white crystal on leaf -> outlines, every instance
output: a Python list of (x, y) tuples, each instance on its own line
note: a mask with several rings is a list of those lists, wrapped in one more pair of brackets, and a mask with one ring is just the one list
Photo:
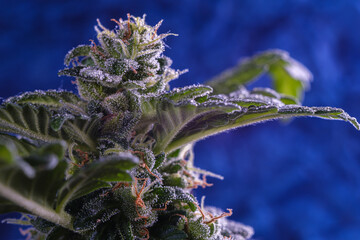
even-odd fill
[(235, 91), (230, 93), (229, 96), (230, 97), (242, 98), (247, 96), (249, 95), (249, 91), (244, 87), (243, 86), (239, 86), (238, 90)]
[(279, 113), (283, 113), (292, 114), (290, 113), (297, 114), (302, 114), (300, 113), (309, 114), (315, 114), (315, 110), (310, 107), (306, 107), (297, 105), (284, 105), (279, 109)]
[(94, 67), (87, 67), (80, 70), (80, 75), (85, 78), (91, 78), (95, 80), (93, 81), (98, 80), (103, 81), (105, 77), (105, 73), (102, 70), (93, 68)]
[(213, 100), (209, 100), (203, 103), (199, 104), (199, 107), (204, 107), (206, 108), (213, 107), (221, 111), (222, 109), (224, 112), (231, 113), (235, 111), (240, 111), (243, 109), (238, 105), (230, 102)]
[(311, 80), (312, 82), (313, 77), (310, 71), (303, 65), (297, 61), (289, 57), (287, 60), (289, 64), (285, 66), (285, 69), (288, 73), (290, 75), (294, 78), (302, 82), (307, 89), (310, 85)]
[(280, 57), (286, 64), (284, 67), (285, 69), (291, 77), (300, 81), (304, 84), (305, 87), (309, 87), (313, 77), (310, 71), (302, 64), (294, 59), (290, 57), (289, 53), (285, 51), (277, 49), (273, 49), (265, 52), (276, 54), (280, 56)]
[(160, 69), (160, 65), (157, 59), (157, 57), (153, 57), (151, 58), (146, 61), (146, 65), (145, 66), (151, 69), (152, 72), (155, 72), (159, 70)]
[(124, 84), (123, 82), (123, 86), (124, 86), (128, 89), (145, 89), (146, 87), (144, 83), (140, 81), (130, 80), (126, 81)]
[[(257, 94), (265, 95), (267, 97), (272, 97), (277, 99), (281, 99), (281, 97), (279, 93), (278, 93), (274, 90), (270, 88), (255, 88), (249, 93), (252, 94), (254, 93)], [(271, 96), (268, 96), (269, 95)]]
[[(194, 100), (192, 99), (185, 99), (187, 100), (180, 101), (175, 103), (174, 101), (170, 100), (168, 101), (172, 102), (173, 105), (177, 107), (179, 106), (190, 105), (196, 106), (200, 105)], [(165, 97), (164, 97), (164, 99), (169, 99)]]
[(91, 67), (86, 67), (88, 68), (84, 68), (80, 71), (80, 75), (85, 78), (89, 78), (100, 83), (103, 82), (110, 83), (114, 83), (116, 84), (121, 82), (123, 77), (115, 75), (111, 75), (108, 73), (104, 72), (104, 71), (99, 69), (95, 69)]
[[(249, 92), (245, 87), (241, 87), (236, 91), (229, 94), (230, 100), (237, 101), (259, 101), (267, 105), (279, 107), (286, 105), (279, 99), (281, 99), (281, 95), (275, 91), (271, 89), (267, 88), (254, 88), (252, 92)], [(266, 94), (267, 93), (273, 97), (271, 97), (262, 94)]]
[(284, 106), (285, 104), (279, 100), (274, 98), (273, 98), (258, 94), (252, 94), (244, 98), (237, 98), (240, 100), (245, 100), (243, 99), (250, 100), (260, 101), (268, 105), (275, 106)]
[(217, 101), (228, 101), (233, 99), (231, 98), (226, 97), (228, 96), (223, 95), (212, 95), (208, 97), (206, 101), (214, 100)]
[(167, 94), (170, 98), (174, 96), (175, 98), (178, 97), (180, 98), (185, 97), (188, 99), (193, 99), (198, 97), (202, 97), (211, 93), (212, 92), (212, 88), (208, 86), (199, 84), (197, 85), (192, 85), (180, 88), (175, 88), (173, 89), (168, 93)]
[(139, 63), (137, 61), (130, 59), (123, 59), (124, 62), (126, 66), (130, 69), (133, 69), (131, 68), (135, 69), (135, 70), (139, 68)]
[(154, 56), (151, 56), (156, 58), (159, 57), (161, 54), (163, 52), (157, 49), (150, 49), (148, 50), (144, 50), (139, 52), (136, 56), (136, 58), (142, 57), (142, 56), (146, 55), (150, 55), (156, 53)]
[(170, 82), (168, 81), (174, 80), (178, 78), (179, 78), (179, 76), (189, 71), (187, 70), (189, 69), (181, 70), (175, 70), (170, 68), (166, 68), (164, 75), (165, 77), (165, 82)]
[(124, 42), (120, 39), (116, 38), (117, 39), (113, 39), (121, 46), (117, 46), (115, 45), (116, 49), (119, 53), (123, 53), (121, 54), (126, 57), (130, 57), (130, 54), (127, 48), (127, 47)]

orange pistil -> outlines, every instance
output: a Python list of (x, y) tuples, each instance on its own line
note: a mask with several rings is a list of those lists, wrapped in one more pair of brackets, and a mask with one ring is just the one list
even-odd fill
[[(200, 185), (203, 188), (210, 187), (214, 185), (212, 183), (208, 183), (206, 179), (206, 175), (203, 175), (202, 180), (203, 181), (194, 181), (190, 184), (193, 184), (189, 186), (186, 188), (190, 188), (197, 189)], [(184, 174), (190, 177), (191, 177), (191, 174), (187, 172), (184, 171)]]
[(183, 167), (185, 167), (187, 165), (187, 161), (183, 159), (180, 161), (180, 162)]
[(136, 69), (131, 66), (130, 67), (131, 69), (135, 74), (139, 73), (135, 70)]
[(212, 223), (221, 218), (231, 216), (233, 212), (232, 213), (232, 209), (226, 209), (230, 212), (227, 213), (225, 212), (220, 215), (216, 217), (211, 216), (213, 217), (209, 220), (204, 222), (205, 224), (209, 224)]
[(157, 28), (155, 28), (151, 38), (151, 40), (153, 40), (157, 32), (157, 31), (161, 24), (160, 24), (155, 27)]
[(122, 186), (129, 187), (130, 186), (129, 183), (125, 182), (126, 183), (122, 182), (118, 182), (120, 183), (116, 183), (116, 185), (112, 188), (112, 192), (113, 192), (118, 189), (122, 187)]
[[(149, 173), (151, 175), (155, 177), (161, 182), (162, 182), (162, 181), (159, 176), (158, 176), (152, 172), (148, 166), (144, 163), (141, 163), (139, 166), (146, 169)], [(143, 152), (139, 151), (129, 151), (133, 154), (136, 154), (141, 155), (141, 158), (144, 162), (144, 156), (145, 154)]]
[(214, 186), (213, 185), (212, 183), (207, 183), (206, 176), (207, 175), (203, 175), (203, 177), (202, 186), (201, 184), (202, 188)]
[(79, 59), (77, 57), (73, 59), (73, 64), (75, 67), (75, 65), (79, 66), (80, 64)]
[(146, 169), (149, 173), (151, 175), (155, 177), (156, 177), (161, 183), (162, 181), (159, 176), (158, 176), (152, 172), (151, 171), (149, 167), (144, 163), (141, 163), (139, 166)]
[(127, 13), (128, 20), (127, 25), (129, 34), (130, 33), (131, 35), (130, 21), (130, 16), (131, 18), (130, 13)]
[(115, 186), (110, 190), (112, 191), (108, 191), (105, 193), (100, 195), (101, 197), (105, 197), (106, 196), (111, 192), (113, 192), (118, 189), (124, 186), (125, 187), (129, 187), (130, 185), (129, 183), (125, 182), (119, 182), (115, 184)]
[(195, 203), (202, 216), (203, 222), (205, 219), (205, 215), (200, 206), (196, 203)]
[[(146, 225), (147, 219), (149, 217), (141, 215), (138, 211), (138, 207), (144, 208), (146, 207), (144, 202), (142, 198), (141, 197), (142, 192), (143, 192), (147, 182), (148, 178), (135, 178), (135, 182), (133, 185), (135, 192), (136, 197), (135, 204), (135, 209), (138, 216), (139, 217), (134, 220), (144, 219)], [(137, 186), (138, 180), (144, 180), (144, 182), (140, 191), (138, 191)]]
[(111, 192), (109, 191), (108, 191), (103, 194), (98, 195), (101, 197), (105, 197)]
[(111, 21), (115, 22), (117, 24), (121, 27), (121, 23), (115, 19), (111, 19)]
[(150, 238), (149, 234), (149, 230), (148, 229), (144, 227), (141, 231), (140, 234), (147, 236), (146, 237), (142, 239), (144, 240), (148, 240)]
[(104, 116), (100, 119), (103, 121), (105, 120), (106, 121), (110, 118), (111, 119), (115, 116), (117, 115), (115, 114), (109, 114)]
[(76, 166), (80, 168), (82, 168), (88, 161), (89, 163), (89, 159), (88, 154), (87, 152), (84, 152), (79, 149), (76, 150), (76, 151), (80, 156), (82, 160), (80, 164), (72, 162), (71, 163)]
[(97, 46), (94, 40), (90, 39), (89, 41), (92, 43), (91, 50), (95, 53), (96, 53), (100, 55), (104, 58), (105, 58), (105, 55), (97, 49)]
[(154, 74), (150, 72), (147, 72), (147, 75), (153, 77), (154, 77)]
[(166, 211), (167, 210), (167, 206), (169, 201), (166, 201), (165, 203), (165, 207), (164, 208), (160, 208), (152, 209), (152, 211)]
[[(141, 195), (146, 185), (146, 183), (148, 179), (149, 178), (142, 179), (144, 178), (135, 178), (134, 188), (136, 196), (135, 204), (140, 207), (143, 208), (145, 207), (145, 204), (141, 197)], [(139, 190), (141, 191), (138, 191), (137, 186), (138, 180), (144, 180), (144, 182), (141, 189)]]
[(186, 225), (188, 223), (188, 219), (185, 215), (179, 214), (175, 214), (173, 215), (179, 216), (184, 219), (185, 219)]
[(127, 24), (127, 32), (126, 34), (122, 40), (126, 43), (128, 44), (127, 40), (131, 37), (132, 31), (131, 33), (130, 20), (131, 17), (129, 13), (127, 15), (128, 19)]
[(183, 172), (184, 174), (185, 175), (189, 177), (193, 177), (192, 176), (189, 172), (184, 170)]
[(144, 157), (144, 153), (140, 151), (131, 151), (130, 149), (130, 153), (134, 154), (138, 154), (141, 155), (142, 160)]
[(31, 232), (34, 228), (31, 227), (25, 230), (21, 228), (19, 228), (20, 233), (22, 236), (26, 236), (26, 240), (30, 240), (32, 236), (31, 237)]
[(138, 216), (138, 217), (134, 219), (136, 221), (142, 219), (144, 219), (145, 223), (145, 226), (147, 224), (147, 220), (149, 217), (148, 216), (144, 216), (139, 213), (137, 208), (135, 209)]

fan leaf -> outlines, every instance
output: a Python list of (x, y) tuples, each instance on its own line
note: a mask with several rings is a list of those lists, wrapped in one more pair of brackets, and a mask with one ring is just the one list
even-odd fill
[(156, 114), (157, 122), (153, 131), (156, 142), (154, 149), (154, 153), (158, 154), (163, 151), (166, 147), (180, 131), (194, 119), (206, 114), (223, 113), (235, 111), (241, 109), (237, 105), (229, 103), (218, 101), (208, 101), (202, 104), (198, 104), (193, 101), (176, 104), (173, 102), (165, 99), (158, 103), (157, 108), (157, 116)]
[(51, 126), (51, 113), (46, 108), (41, 106), (38, 108), (29, 104), (21, 106), (13, 103), (8, 103), (1, 107), (0, 108), (0, 133), (13, 134), (47, 143), (57, 142), (60, 140), (65, 140), (69, 142), (75, 141), (81, 144), (84, 144), (90, 147), (94, 147), (95, 145), (94, 139), (96, 134), (98, 119), (89, 120), (78, 117), (63, 123), (62, 127), (59, 131), (55, 131)]
[(247, 108), (243, 108), (242, 111), (236, 111), (232, 113), (223, 113), (211, 115), (205, 115), (190, 122), (185, 128), (181, 129), (176, 137), (168, 145), (165, 150), (166, 152), (170, 152), (190, 142), (193, 142), (212, 135), (235, 128), (249, 125), (271, 120), (305, 116), (336, 120), (342, 120), (350, 123), (359, 130), (360, 126), (356, 119), (351, 117), (341, 109), (328, 107), (307, 107), (295, 105), (274, 105), (268, 104), (268, 105), (256, 107), (254, 105)]
[(213, 88), (215, 94), (227, 94), (237, 90), (240, 86), (245, 85), (257, 79), (263, 74), (268, 73), (272, 77), (274, 89), (281, 94), (287, 95), (301, 101), (303, 97), (303, 92), (309, 87), (309, 83), (312, 79), (311, 73), (301, 64), (289, 56), (287, 52), (280, 50), (270, 50), (256, 55), (250, 58), (245, 59), (237, 66), (220, 74), (220, 75), (211, 80), (206, 83)]
[(68, 91), (47, 90), (49, 91), (43, 91), (27, 92), (23, 94), (7, 99), (5, 103), (15, 103), (20, 105), (25, 104), (32, 104), (38, 106), (45, 106), (49, 109), (54, 110), (66, 109), (75, 115), (87, 115), (85, 110), (86, 106), (86, 102), (73, 93)]
[[(64, 152), (66, 147), (64, 142), (60, 142), (42, 146), (27, 156), (21, 157), (17, 153), (16, 144), (8, 139), (7, 142), (0, 141), (0, 145), (2, 149), (8, 149), (12, 154), (11, 161), (4, 162), (4, 151), (1, 152), (0, 157), (2, 165), (0, 169), (0, 212), (5, 213), (5, 212), (18, 211), (26, 213), (34, 214), (62, 226), (69, 227), (70, 221), (70, 216), (64, 212), (56, 213), (53, 208), (57, 193), (57, 189), (65, 182), (65, 172), (67, 165), (63, 158)], [(9, 159), (6, 153), (5, 158)]]

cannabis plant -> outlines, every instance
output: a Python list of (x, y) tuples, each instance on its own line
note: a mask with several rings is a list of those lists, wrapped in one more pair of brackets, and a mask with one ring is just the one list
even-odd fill
[[(307, 69), (284, 52), (279, 50), (267, 51), (241, 61), (239, 65), (202, 85), (171, 89), (168, 84), (185, 72), (171, 69), (171, 60), (163, 54), (165, 47), (163, 39), (173, 33), (161, 34), (156, 33), (162, 22), (153, 27), (145, 24), (145, 16), (141, 18), (128, 15), (128, 20), (112, 20), (116, 25), (115, 30), (109, 30), (99, 22), (95, 29), (97, 33), (97, 41), (91, 40), (88, 45), (80, 45), (68, 52), (65, 58), (66, 67), (58, 74), (72, 77), (79, 93), (55, 90), (28, 92), (5, 100), (0, 106), (0, 213), (18, 212), (22, 215), (17, 219), (8, 219), (4, 222), (22, 225), (19, 231), (29, 239), (125, 239), (173, 239), (249, 239), (253, 234), (252, 228), (227, 219), (233, 214), (231, 208), (225, 211), (204, 205), (204, 197), (200, 202), (192, 194), (192, 189), (210, 187), (207, 177), (223, 178), (219, 175), (194, 167), (193, 144), (204, 138), (227, 130), (270, 120), (306, 116), (348, 121), (359, 129), (357, 121), (340, 109), (328, 107), (305, 107), (300, 105), (304, 90), (308, 87), (311, 76)], [(263, 74), (269, 74), (273, 82), (274, 89), (262, 88), (247, 89), (247, 85)]]

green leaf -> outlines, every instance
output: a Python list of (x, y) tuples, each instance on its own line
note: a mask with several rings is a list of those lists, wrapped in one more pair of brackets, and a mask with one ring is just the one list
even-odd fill
[(67, 180), (66, 184), (63, 185), (59, 191), (58, 196), (57, 211), (61, 211), (66, 205), (70, 201), (78, 198), (96, 190), (102, 188), (108, 188), (113, 186), (108, 182), (128, 182), (133, 180), (127, 171), (134, 167), (138, 164), (139, 160), (138, 158), (130, 154), (124, 153), (120, 153), (103, 157), (97, 161), (92, 163), (85, 168), (79, 170), (77, 173)]
[(80, 96), (84, 99), (88, 101), (95, 100), (101, 100), (105, 98), (108, 94), (106, 87), (102, 86), (102, 85), (95, 82), (88, 82), (82, 79), (78, 78), (77, 81), (78, 89)]
[(156, 143), (154, 149), (154, 153), (157, 154), (163, 151), (178, 133), (187, 125), (193, 120), (207, 114), (207, 115), (231, 112), (240, 109), (235, 104), (227, 103), (219, 101), (208, 101), (204, 103), (200, 104), (193, 102), (185, 102), (177, 105), (165, 99), (158, 103), (157, 108), (157, 122), (153, 130), (154, 136)]
[[(221, 132), (235, 128), (275, 119), (280, 119), (301, 116), (309, 116), (330, 119), (343, 120), (351, 123), (359, 130), (359, 125), (355, 118), (351, 117), (342, 110), (337, 108), (323, 107), (304, 107), (297, 105), (285, 105), (283, 102), (283, 95), (279, 94), (273, 90), (269, 89), (255, 89), (249, 93), (245, 88), (241, 88), (236, 92), (231, 93), (230, 96), (220, 95), (202, 97), (201, 104), (196, 105), (168, 103), (167, 109), (159, 109), (159, 115), (158, 117), (160, 124), (154, 127), (154, 131), (162, 137), (154, 134), (156, 139), (160, 139), (155, 147), (155, 151), (159, 150), (157, 147), (160, 143), (164, 149), (159, 149), (169, 153), (184, 145)], [(207, 106), (213, 104), (218, 105), (218, 111), (201, 112), (198, 108), (202, 106)], [(238, 108), (228, 109), (231, 111), (221, 111), (222, 108), (235, 105)], [(161, 141), (168, 138), (168, 142)], [(176, 136), (173, 135), (176, 131)]]
[(55, 131), (59, 131), (62, 127), (63, 125), (67, 120), (74, 119), (74, 117), (73, 115), (64, 113), (65, 114), (57, 114), (52, 117), (50, 125), (53, 130)]
[(209, 239), (211, 231), (209, 226), (206, 224), (204, 224), (202, 218), (199, 218), (195, 220), (190, 220), (188, 224), (188, 234), (190, 238), (191, 239), (198, 240)]
[(316, 107), (312, 108), (293, 105), (298, 102), (294, 98), (285, 96), (271, 89), (265, 88), (256, 88), (249, 92), (244, 88), (240, 88), (237, 92), (233, 92), (230, 96), (220, 95), (211, 96), (203, 95), (199, 99), (187, 101), (183, 101), (176, 103), (167, 99), (166, 97), (158, 99), (151, 99), (142, 105), (143, 114), (144, 113), (140, 122), (141, 129), (145, 128), (145, 123), (155, 122), (152, 132), (152, 136), (156, 141), (153, 151), (157, 154), (163, 151), (168, 153), (186, 144), (214, 134), (234, 128), (268, 120), (295, 117), (298, 116), (311, 116), (330, 119), (336, 119), (351, 122), (357, 129), (359, 126), (355, 119), (347, 115), (343, 110), (335, 108), (320, 108)]
[(197, 208), (195, 204), (196, 203), (196, 199), (190, 194), (181, 188), (177, 187), (165, 186), (161, 187), (157, 187), (153, 188), (151, 192), (150, 191), (149, 196), (157, 199), (157, 203), (160, 204), (164, 204), (168, 201), (172, 202), (174, 201), (186, 203), (188, 204), (191, 210), (191, 211), (195, 211)]
[(69, 142), (75, 141), (82, 144), (92, 147), (96, 146), (94, 140), (97, 128), (98, 119), (88, 120), (82, 119), (78, 117), (73, 120), (69, 120), (64, 123), (59, 131), (53, 130), (50, 126), (51, 113), (45, 108), (41, 106), (37, 108), (31, 105), (25, 105), (21, 106), (13, 103), (9, 103), (4, 106), (0, 107), (0, 133), (4, 133), (12, 135), (14, 134), (35, 140), (38, 140), (42, 142), (49, 143), (57, 142), (60, 140), (65, 140)]
[(256, 55), (250, 58), (244, 59), (239, 65), (232, 69), (226, 71), (208, 82), (206, 83), (213, 88), (215, 94), (227, 94), (237, 90), (240, 86), (245, 85), (255, 80), (263, 74), (269, 73), (273, 80), (274, 89), (281, 94), (287, 95), (301, 101), (303, 97), (304, 90), (308, 87), (312, 77), (311, 73), (300, 63), (290, 57), (288, 53), (280, 50), (270, 50)]
[(76, 47), (69, 51), (65, 57), (64, 64), (68, 66), (70, 63), (74, 58), (84, 56), (88, 56), (91, 50), (91, 46), (87, 45), (80, 45)]
[(169, 143), (165, 150), (166, 152), (170, 152), (190, 142), (194, 142), (206, 137), (228, 130), (235, 128), (249, 125), (271, 120), (278, 119), (306, 116), (337, 120), (342, 120), (350, 123), (359, 130), (360, 127), (356, 119), (351, 117), (341, 109), (328, 107), (307, 107), (295, 105), (285, 105), (270, 103), (268, 105), (256, 107), (252, 106), (244, 108), (240, 111), (236, 111), (231, 113), (227, 113), (212, 115), (206, 115), (193, 120), (184, 128), (179, 131), (177, 136)]
[[(249, 92), (244, 88), (242, 88), (237, 91), (230, 94), (230, 96), (234, 96), (236, 98), (235, 102), (240, 106), (244, 107), (248, 107), (252, 105), (257, 106), (262, 106), (266, 105), (270, 102), (281, 102), (286, 105), (294, 104), (299, 105), (300, 105), (299, 101), (296, 99), (292, 97), (282, 94), (277, 93), (277, 92), (272, 89), (268, 88), (255, 88)], [(234, 102), (233, 100), (230, 101)]]
[(61, 69), (58, 73), (59, 76), (65, 76), (76, 77), (80, 77), (81, 75), (80, 76), (80, 71), (86, 67), (84, 66), (75, 66), (71, 68), (66, 68), (62, 70)]
[(12, 145), (10, 141), (9, 143), (1, 144), (0, 147), (0, 166), (6, 164), (4, 165), (12, 163), (16, 160), (15, 159), (14, 152), (16, 151), (15, 146), (13, 143)]
[(85, 110), (86, 108), (86, 102), (73, 93), (71, 92), (54, 90), (42, 91), (38, 91), (32, 92), (27, 92), (17, 96), (7, 99), (5, 103), (27, 104), (31, 104), (39, 106), (45, 106), (49, 109), (54, 110), (65, 109), (75, 115), (87, 115)]
[(111, 220), (106, 222), (99, 225), (92, 234), (90, 239), (93, 240), (104, 240), (102, 239), (111, 240), (122, 240), (135, 239), (132, 228), (133, 228), (131, 224), (127, 219), (125, 220), (123, 216), (115, 215)]
[[(8, 135), (1, 135), (0, 133), (0, 143), (4, 144), (5, 146), (9, 146), (12, 151), (10, 152), (12, 153), (17, 152), (15, 153), (21, 156), (26, 156), (30, 155), (30, 152), (34, 151), (37, 147), (28, 141), (28, 140), (21, 138), (20, 139), (16, 137)], [(13, 144), (16, 146), (11, 146)]]
[(58, 163), (58, 160), (62, 160), (65, 156), (66, 144), (63, 142), (57, 142), (59, 143), (55, 143), (46, 145), (39, 147), (31, 152), (28, 156), (24, 157), (25, 161), (30, 164), (33, 168), (40, 170), (50, 170), (54, 168)]
[[(62, 159), (65, 147), (64, 143), (57, 143), (55, 144), (45, 145), (29, 155), (23, 158), (16, 154), (16, 148), (13, 152), (13, 158), (11, 163), (0, 165), (0, 212), (18, 211), (39, 216), (47, 220), (65, 227), (70, 228), (70, 216), (64, 212), (58, 213), (54, 211), (54, 203), (56, 199), (58, 188), (65, 182), (65, 171), (67, 167), (67, 163)], [(12, 145), (0, 143), (1, 146), (5, 148)], [(34, 161), (39, 159), (42, 161)], [(14, 144), (11, 146), (17, 146)]]
[(155, 233), (151, 232), (151, 234), (154, 234), (158, 240), (183, 240), (188, 239), (188, 235), (183, 231), (172, 225), (162, 225), (157, 228), (153, 230), (157, 231)]
[[(15, 138), (10, 136), (0, 136), (0, 166), (6, 167), (11, 166), (16, 166), (20, 168), (24, 173), (28, 177), (32, 178), (35, 174), (35, 169), (40, 170), (51, 169), (58, 164), (58, 159), (62, 159), (64, 155), (65, 142), (60, 142), (48, 145), (41, 146), (37, 146), (32, 145), (32, 152), (28, 151), (31, 144)], [(24, 148), (28, 148), (25, 151)]]
[(159, 154), (155, 157), (155, 163), (153, 167), (153, 169), (156, 169), (160, 167), (166, 160), (166, 154), (163, 152)]
[(184, 101), (191, 100), (195, 98), (204, 96), (209, 94), (212, 92), (212, 88), (208, 86), (202, 85), (192, 85), (194, 86), (189, 86), (182, 88), (176, 88), (171, 91), (170, 92), (163, 95), (163, 97), (165, 97), (175, 102), (179, 102)]
[(169, 186), (184, 188), (188, 185), (188, 184), (185, 178), (177, 175), (175, 174), (166, 175), (168, 174), (164, 175), (163, 176), (163, 181), (164, 185)]
[[(113, 217), (121, 212), (120, 207), (122, 202), (110, 196), (106, 196), (99, 194), (97, 196), (93, 196), (89, 198), (85, 197), (86, 201), (76, 210), (74, 217), (73, 226), (76, 231), (84, 231), (94, 229), (103, 223), (105, 223)], [(110, 231), (116, 234), (118, 230), (114, 229)]]

